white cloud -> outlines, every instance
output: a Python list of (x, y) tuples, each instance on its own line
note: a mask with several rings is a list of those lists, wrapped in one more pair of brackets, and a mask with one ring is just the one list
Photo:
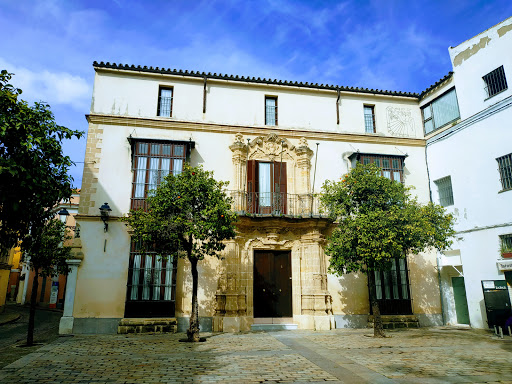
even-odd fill
[(47, 70), (40, 71), (36, 71), (23, 67), (15, 66), (0, 57), (0, 68), (7, 69), (10, 73), (14, 73), (14, 77), (10, 81), (12, 85), (23, 90), (22, 98), (30, 102), (39, 101), (43, 101), (51, 104), (60, 104), (69, 105), (78, 110), (83, 111), (88, 109), (92, 91), (90, 86), (84, 78), (65, 72), (51, 72)]

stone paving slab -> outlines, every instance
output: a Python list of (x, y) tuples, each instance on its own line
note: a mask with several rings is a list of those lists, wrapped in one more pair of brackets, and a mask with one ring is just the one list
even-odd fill
[(339, 330), (320, 332), (307, 331), (257, 332), (238, 334), (202, 334), (208, 338), (204, 343), (179, 343), (184, 334), (108, 335), (80, 336), (61, 338), (0, 370), (0, 383), (263, 383), (433, 383), (512, 383), (512, 338), (501, 340), (489, 333), (478, 331), (461, 331), (438, 328), (390, 331), (386, 339), (369, 338), (370, 330)]

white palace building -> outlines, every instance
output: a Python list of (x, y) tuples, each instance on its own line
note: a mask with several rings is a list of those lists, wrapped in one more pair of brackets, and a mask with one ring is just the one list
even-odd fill
[[(420, 202), (438, 202), (457, 218), (455, 243), (450, 251), (440, 254), (433, 250), (395, 261), (391, 271), (376, 274), (377, 293), (381, 310), (391, 327), (412, 327), (462, 323), (478, 328), (488, 328), (489, 296), (510, 309), (512, 261), (499, 245), (512, 245), (512, 91), (507, 85), (512, 79), (512, 17), (449, 50), (453, 71), (421, 94), (358, 88), (109, 63), (93, 63), (95, 73), (80, 203), (76, 220), (80, 227), (80, 239), (75, 239), (60, 334), (186, 330), (191, 309), (191, 276), (187, 260), (162, 260), (155, 254), (140, 255), (124, 223), (118, 221), (132, 209), (143, 206), (148, 191), (155, 188), (166, 173), (180, 173), (186, 161), (213, 171), (216, 179), (227, 181), (239, 219), (236, 238), (228, 242), (221, 259), (210, 258), (199, 263), (199, 303), (202, 330), (232, 332), (256, 329), (327, 329), (366, 326), (370, 312), (366, 275), (352, 274), (339, 277), (327, 273), (328, 260), (324, 252), (326, 237), (333, 224), (319, 209), (318, 195), (325, 180), (337, 180), (358, 162), (377, 162), (385, 176), (413, 187)], [(100, 208), (107, 202), (111, 210), (103, 223)]]

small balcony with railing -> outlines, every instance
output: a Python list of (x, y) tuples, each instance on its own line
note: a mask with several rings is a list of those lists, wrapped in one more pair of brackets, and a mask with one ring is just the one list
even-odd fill
[(319, 218), (328, 216), (326, 212), (322, 212), (321, 208), (320, 195), (316, 194), (293, 194), (278, 192), (257, 192), (235, 191), (229, 191), (228, 195), (232, 198), (234, 211), (239, 215), (244, 216), (264, 216), (279, 217), (302, 218)]

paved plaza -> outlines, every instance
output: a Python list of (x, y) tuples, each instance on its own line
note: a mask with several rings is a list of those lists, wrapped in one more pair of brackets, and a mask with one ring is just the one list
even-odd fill
[(0, 370), (0, 383), (32, 383), (36, 382), (59, 383), (252, 383), (271, 382), (294, 383), (479, 383), (512, 383), (512, 338), (508, 336), (502, 340), (486, 331), (456, 329), (445, 327), (438, 328), (389, 331), (386, 340), (369, 337), (372, 331), (363, 329), (338, 330), (326, 332), (303, 331), (257, 332), (238, 334), (203, 334), (208, 341), (194, 344), (178, 342), (183, 334), (106, 335), (62, 337)]

